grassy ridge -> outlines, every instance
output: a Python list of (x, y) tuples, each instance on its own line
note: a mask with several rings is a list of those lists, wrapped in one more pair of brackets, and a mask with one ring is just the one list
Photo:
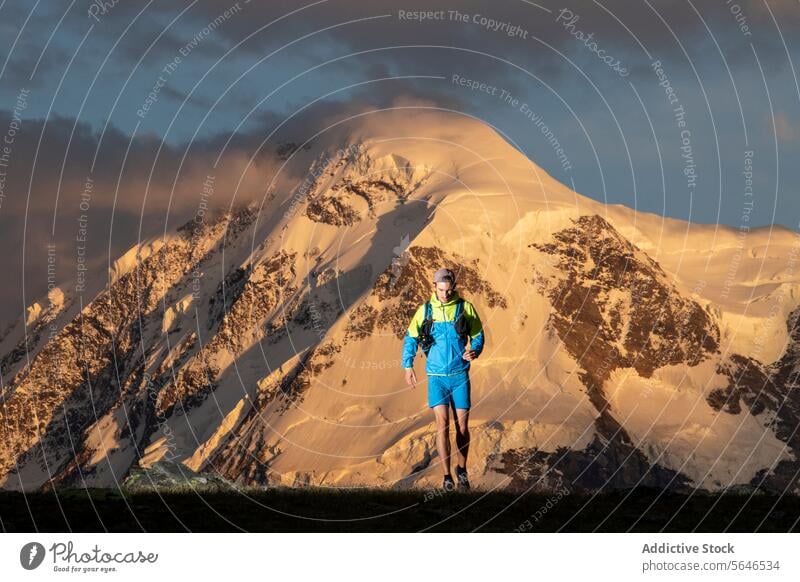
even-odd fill
[(136, 492), (101, 489), (77, 489), (32, 493), (0, 492), (0, 519), (5, 532), (141, 532), (218, 532), (237, 531), (264, 532), (415, 532), (419, 531), (456, 532), (570, 531), (709, 532), (775, 532), (800, 531), (795, 521), (800, 517), (800, 496), (747, 495), (735, 493), (686, 495), (639, 488), (625, 498), (628, 492), (611, 492), (598, 495), (529, 493), (520, 497), (508, 491), (456, 493), (445, 496), (439, 491), (311, 488), (246, 489), (238, 492), (202, 491)]

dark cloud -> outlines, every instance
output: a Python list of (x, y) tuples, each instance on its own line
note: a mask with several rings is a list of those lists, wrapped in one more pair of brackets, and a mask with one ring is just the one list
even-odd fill
[[(450, 69), (454, 59), (470, 60), (476, 71), (492, 72), (501, 69), (491, 58), (454, 52), (459, 48), (483, 52), (508, 60), (554, 81), (559, 75), (574, 74), (554, 50), (580, 56), (585, 48), (555, 20), (564, 7), (580, 19), (573, 26), (593, 36), (601, 46), (624, 56), (631, 66), (645, 58), (641, 45), (656, 58), (683, 60), (681, 44), (693, 59), (715, 52), (714, 39), (733, 64), (752, 63), (751, 41), (769, 67), (785, 67), (788, 63), (775, 20), (788, 42), (800, 28), (800, 10), (795, 0), (766, 3), (762, 0), (742, 0), (731, 2), (686, 0), (577, 2), (509, 0), (492, 4), (478, 0), (464, 0), (435, 3), (416, 1), (378, 0), (367, 3), (354, 1), (302, 2), (295, 0), (252, 2), (221, 0), (200, 0), (192, 5), (156, 2), (147, 7), (144, 0), (120, 2), (90, 18), (88, 12), (95, 2), (84, 0), (67, 13), (62, 29), (71, 31), (76, 41), (91, 25), (93, 42), (109, 47), (118, 41), (118, 57), (133, 63), (146, 54), (145, 65), (160, 65), (210, 24), (214, 31), (195, 47), (195, 59), (215, 58), (253, 34), (235, 53), (253, 59), (291, 43), (290, 53), (297, 62), (319, 62), (321, 45), (337, 55), (380, 48), (413, 45), (433, 45), (451, 48), (418, 50), (399, 49), (364, 54), (340, 65), (361, 68), (379, 61), (390, 61), (403, 70), (423, 62), (430, 68)], [(22, 37), (22, 49), (13, 53), (9, 73), (19, 76), (30, 69), (35, 45), (41, 46), (62, 14), (55, 8), (37, 10)], [(399, 18), (399, 10), (456, 10), (470, 17), (467, 23), (453, 20), (417, 22)], [(530, 38), (521, 40), (470, 21), (477, 14), (523, 28)], [(56, 65), (70, 49), (57, 41), (44, 57), (45, 67)], [(18, 26), (28, 14), (19, 7), (3, 9)], [(219, 20), (227, 9), (231, 17)]]
[[(244, 44), (243, 49), (259, 54), (264, 50), (323, 28), (350, 21), (383, 15), (389, 16), (341, 26), (321, 37), (356, 51), (382, 46), (415, 45), (439, 45), (470, 48), (494, 54), (533, 68), (543, 65), (542, 60), (559, 59), (547, 50), (537, 50), (535, 62), (530, 58), (535, 42), (526, 42), (471, 22), (465, 23), (449, 19), (415, 22), (399, 18), (399, 10), (456, 10), (470, 16), (479, 15), (522, 27), (533, 37), (540, 39), (542, 47), (549, 45), (561, 51), (576, 52), (583, 48), (555, 20), (564, 7), (578, 17), (574, 27), (593, 34), (599, 43), (635, 55), (643, 45), (651, 53), (666, 51), (678, 54), (680, 42), (687, 49), (710, 42), (712, 33), (721, 45), (731, 47), (746, 45), (751, 41), (762, 46), (766, 57), (783, 51), (772, 14), (785, 37), (789, 37), (800, 28), (800, 11), (795, 0), (765, 3), (761, 0), (741, 0), (737, 2), (670, 0), (631, 2), (627, 0), (606, 0), (602, 2), (567, 2), (550, 0), (534, 3), (518, 0), (490, 4), (480, 0), (464, 0), (436, 3), (417, 1), (378, 0), (370, 2), (339, 2), (332, 0), (296, 12)], [(242, 18), (232, 18), (217, 30), (232, 46), (274, 20), (314, 3), (279, 0), (266, 3), (242, 4)], [(232, 5), (227, 0), (202, 0), (192, 7), (191, 20), (198, 25), (211, 21)], [(172, 12), (172, 8), (162, 4), (157, 9)], [(749, 36), (741, 29), (740, 25), (748, 27)]]
[[(202, 182), (209, 173), (216, 175), (219, 186), (214, 201), (219, 206), (228, 206), (233, 196), (231, 185), (243, 177), (243, 190), (239, 197), (254, 196), (270, 169), (263, 163), (245, 172), (254, 136), (243, 135), (234, 141), (219, 167), (211, 170), (216, 154), (210, 142), (199, 142), (193, 145), (184, 165), (178, 170), (185, 148), (162, 144), (156, 135), (144, 135), (133, 139), (111, 126), (100, 144), (98, 133), (85, 123), (60, 116), (48, 121), (38, 150), (37, 145), (42, 128), (42, 120), (26, 120), (13, 148), (0, 218), (3, 223), (0, 233), (0, 245), (11, 252), (2, 253), (2, 273), (26, 275), (26, 304), (46, 290), (46, 250), (49, 243), (55, 244), (58, 250), (59, 281), (74, 278), (78, 218), (82, 213), (88, 216), (87, 254), (90, 264), (102, 266), (135, 243), (141, 221), (144, 237), (153, 236), (187, 220), (198, 207)], [(23, 302), (21, 285), (3, 285), (0, 289), (1, 321), (19, 313)], [(92, 184), (89, 205), (81, 209), (81, 197), (90, 179)], [(0, 127), (7, 127), (9, 120), (8, 112), (1, 112)], [(258, 157), (268, 162), (273, 151), (267, 150)], [(90, 167), (97, 151), (97, 163), (93, 172)], [(27, 221), (26, 235), (22, 230)]]
[[(191, 104), (191, 111), (205, 113), (226, 87), (218, 76), (188, 96), (190, 77), (251, 35), (218, 69), (237, 72), (273, 51), (280, 51), (235, 87), (213, 114), (231, 127), (190, 144), (161, 143), (161, 134), (145, 133), (133, 138), (112, 124), (100, 142), (97, 127), (68, 116), (51, 116), (37, 152), (43, 121), (27, 119), (13, 152), (13, 163), (0, 216), (0, 244), (12, 251), (4, 255), (3, 273), (19, 273), (22, 268), (22, 224), (27, 216), (26, 272), (28, 300), (44, 290), (43, 248), (54, 239), (68, 263), (72, 260), (78, 203), (88, 175), (96, 184), (91, 206), (90, 246), (94, 263), (108, 261), (111, 208), (116, 204), (110, 254), (114, 257), (134, 242), (141, 221), (151, 232), (174, 226), (193, 212), (204, 176), (241, 117), (279, 83), (331, 59), (335, 61), (300, 78), (276, 99), (260, 106), (232, 139), (218, 172), (220, 184), (235, 184), (265, 137), (287, 117), (327, 91), (350, 84), (396, 76), (429, 75), (445, 79), (379, 81), (343, 91), (303, 111), (266, 144), (256, 165), (247, 170), (243, 195), (258, 196), (274, 168), (273, 150), (281, 140), (301, 141), (342, 116), (409, 100), (481, 114), (499, 106), (448, 83), (453, 73), (500, 85), (515, 94), (538, 99), (545, 91), (524, 70), (546, 82), (573, 107), (586, 116), (604, 107), (591, 87), (566, 59), (572, 60), (605, 92), (611, 83), (627, 88), (555, 19), (564, 7), (579, 17), (574, 26), (625, 63), (634, 79), (654, 79), (647, 54), (668, 64), (676, 85), (689, 102), (687, 81), (696, 83), (688, 59), (697, 67), (701, 82), (716, 81), (719, 94), (730, 92), (715, 40), (735, 76), (758, 74), (753, 47), (768, 78), (789, 66), (779, 29), (795, 57), (800, 14), (796, 0), (764, 1), (613, 0), (574, 2), (507, 0), (495, 3), (467, 0), (436, 3), (398, 0), (305, 2), (282, 0), (262, 2), (239, 0), (239, 10), (219, 24), (191, 51), (191, 64), (162, 89), (165, 101)], [(15, 95), (20, 86), (33, 86), (35, 99), (53, 89), (86, 30), (93, 30), (65, 81), (65, 90), (93, 75), (116, 41), (120, 41), (107, 66), (115, 80), (127, 78), (133, 65), (147, 52), (140, 69), (150, 77), (236, 2), (228, 0), (198, 0), (171, 27), (164, 29), (189, 4), (154, 2), (140, 16), (145, 0), (119, 2), (93, 18), (87, 13), (93, 2), (81, 0), (67, 15), (46, 51), (42, 52), (68, 4), (41, 3), (33, 13), (11, 56), (0, 85), (4, 95)], [(6, 3), (0, 13), (0, 46), (7, 52), (33, 4)], [(418, 22), (400, 19), (398, 10), (457, 10), (469, 17), (466, 23), (453, 20)], [(2, 287), (0, 320), (22, 306), (19, 285)], [(523, 29), (528, 38), (508, 35), (470, 21), (477, 14)], [(796, 141), (795, 112), (787, 109), (777, 121), (781, 140), (789, 145)], [(577, 132), (574, 121), (565, 114), (553, 123)], [(611, 104), (623, 112), (639, 103), (619, 100)], [(232, 190), (216, 196), (221, 206), (231, 202)], [(0, 114), (0, 128), (8, 125), (8, 112)], [(57, 111), (74, 115), (69, 102)], [(265, 30), (259, 28), (296, 10)], [(27, 81), (38, 61), (39, 67), (33, 81)], [(103, 77), (94, 91), (104, 92)], [(187, 149), (186, 163), (177, 170)], [(97, 151), (97, 165), (89, 171)]]
[[(133, 138), (111, 125), (102, 138), (88, 123), (56, 115), (45, 125), (38, 119), (26, 119), (14, 143), (0, 213), (0, 248), (9, 249), (0, 260), (0, 273), (26, 275), (26, 297), (23, 303), (21, 285), (0, 285), (0, 322), (22, 313), (22, 305), (45, 292), (47, 244), (56, 244), (60, 261), (59, 279), (73, 277), (78, 219), (84, 212), (88, 217), (88, 263), (102, 269), (136, 242), (141, 223), (143, 238), (157, 235), (190, 219), (198, 209), (202, 184), (208, 174), (214, 174), (217, 187), (210, 205), (221, 208), (263, 197), (281, 163), (275, 152), (285, 142), (303, 143), (321, 129), (351, 115), (383, 107), (411, 103), (464, 109), (464, 103), (456, 98), (435, 93), (411, 80), (393, 80), (354, 92), (346, 100), (321, 102), (285, 124), (270, 140), (265, 139), (289, 116), (265, 111), (248, 129), (232, 135), (225, 132), (180, 145), (163, 144), (157, 134), (143, 134)], [(88, 211), (79, 207), (89, 178), (92, 185)], [(286, 184), (302, 181), (304, 175), (291, 175), (291, 168), (281, 170)], [(8, 127), (12, 114), (0, 109), (0, 127)], [(228, 143), (218, 167), (212, 164)], [(374, 69), (373, 74), (385, 74), (386, 70)], [(234, 186), (241, 181), (240, 189), (234, 192)], [(27, 221), (27, 235), (22, 234)]]
[(199, 95), (198, 95), (197, 91), (190, 96), (187, 92), (185, 92), (168, 84), (161, 89), (161, 94), (174, 100), (178, 103), (181, 104), (187, 103), (198, 107), (204, 110), (207, 110), (211, 108), (213, 104), (212, 100)]

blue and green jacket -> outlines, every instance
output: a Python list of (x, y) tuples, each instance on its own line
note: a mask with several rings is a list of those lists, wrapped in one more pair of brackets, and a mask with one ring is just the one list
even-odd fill
[[(450, 300), (445, 303), (440, 302), (434, 291), (431, 298), (433, 326), (431, 331), (434, 341), (427, 356), (426, 371), (428, 375), (451, 375), (468, 370), (471, 362), (463, 359), (462, 356), (466, 349), (466, 342), (457, 334), (454, 323), (457, 302), (460, 296), (455, 290)], [(419, 345), (418, 340), (425, 316), (425, 305), (421, 304), (415, 313), (404, 336), (402, 363), (403, 368), (411, 368)], [(464, 315), (467, 319), (470, 348), (478, 354), (482, 352), (484, 345), (484, 334), (481, 322), (473, 305), (465, 299), (463, 305)]]

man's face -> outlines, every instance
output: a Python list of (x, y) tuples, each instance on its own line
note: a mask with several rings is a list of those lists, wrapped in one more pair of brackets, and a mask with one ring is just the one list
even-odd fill
[(454, 285), (450, 282), (439, 282), (435, 284), (437, 297), (442, 303), (448, 302), (451, 298), (454, 292)]

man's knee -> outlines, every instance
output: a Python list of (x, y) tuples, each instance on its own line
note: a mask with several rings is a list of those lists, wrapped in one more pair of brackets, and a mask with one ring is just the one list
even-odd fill
[(455, 422), (457, 432), (461, 435), (468, 435), (468, 417), (456, 417)]

